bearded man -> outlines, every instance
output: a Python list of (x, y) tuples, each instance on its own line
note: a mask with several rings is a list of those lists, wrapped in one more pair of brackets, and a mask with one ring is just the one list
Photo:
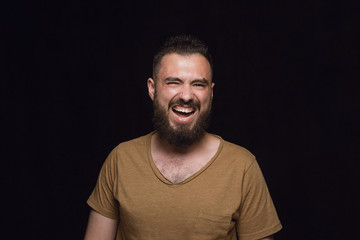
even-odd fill
[(194, 37), (181, 35), (169, 39), (155, 56), (153, 64), (153, 77), (147, 80), (149, 96), (153, 100), (154, 116), (153, 120), (155, 130), (147, 135), (119, 144), (110, 154), (103, 165), (95, 188), (87, 202), (91, 209), (85, 240), (100, 239), (108, 240), (119, 239), (135, 240), (146, 239), (213, 240), (217, 239), (242, 240), (273, 239), (272, 235), (282, 228), (260, 169), (254, 156), (248, 150), (224, 140), (219, 136), (206, 132), (211, 111), (214, 84), (212, 80), (212, 60), (206, 45)]

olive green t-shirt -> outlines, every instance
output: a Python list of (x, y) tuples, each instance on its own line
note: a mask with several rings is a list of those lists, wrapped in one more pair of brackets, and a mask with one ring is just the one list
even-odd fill
[(252, 240), (264, 238), (280, 230), (281, 225), (260, 169), (254, 156), (244, 148), (223, 140), (221, 137), (217, 136), (221, 142), (217, 152), (205, 166), (192, 176), (180, 183), (174, 184), (167, 180), (157, 168), (153, 161), (150, 150), (151, 134), (119, 144), (108, 156), (100, 172), (96, 186), (87, 202), (91, 208), (105, 216), (119, 221), (116, 240), (139, 240), (143, 239), (170, 240), (205, 240), (228, 239)]

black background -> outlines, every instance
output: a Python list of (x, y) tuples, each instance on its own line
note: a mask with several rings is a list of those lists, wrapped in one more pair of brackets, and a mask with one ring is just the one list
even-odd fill
[(147, 94), (146, 79), (151, 76), (152, 56), (167, 36), (180, 33), (195, 34), (209, 44), (214, 58), (214, 111), (209, 131), (220, 135), (225, 139), (246, 147), (256, 155), (264, 174), (284, 228), (276, 239), (356, 239), (359, 235), (359, 146), (357, 90), (359, 54), (359, 1), (256, 1), (218, 2), (214, 1), (122, 2), (69, 1), (10, 1), (2, 3), (1, 56), (1, 119), (2, 123), (1, 166), (2, 232), (11, 234), (9, 239), (82, 239), (85, 229), (89, 210), (86, 201), (94, 186), (101, 166), (107, 155), (118, 143), (146, 134), (151, 131), (152, 104)]

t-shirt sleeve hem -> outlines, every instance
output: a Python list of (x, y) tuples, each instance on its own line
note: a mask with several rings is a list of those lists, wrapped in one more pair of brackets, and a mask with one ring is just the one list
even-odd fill
[(87, 202), (88, 205), (94, 210), (100, 214), (106, 217), (117, 220), (119, 219), (118, 215), (117, 215), (110, 211), (104, 208), (103, 208), (95, 203), (90, 200), (92, 199), (88, 199)]
[(240, 232), (239, 236), (239, 240), (255, 240), (264, 238), (270, 236), (274, 234), (282, 229), (282, 227), (281, 223), (278, 223), (278, 224), (270, 228), (263, 230), (263, 231), (251, 234), (246, 234), (242, 235)]

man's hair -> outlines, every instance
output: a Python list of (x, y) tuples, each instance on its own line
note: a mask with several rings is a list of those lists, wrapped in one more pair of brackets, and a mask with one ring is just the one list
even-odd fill
[(203, 55), (208, 61), (211, 69), (211, 74), (213, 71), (213, 65), (212, 58), (207, 46), (202, 41), (195, 37), (191, 35), (177, 35), (179, 36), (174, 36), (170, 38), (162, 45), (157, 53), (154, 57), (153, 62), (153, 78), (156, 79), (158, 73), (160, 68), (161, 61), (164, 56), (168, 54), (175, 53), (182, 55), (186, 55), (199, 54)]

